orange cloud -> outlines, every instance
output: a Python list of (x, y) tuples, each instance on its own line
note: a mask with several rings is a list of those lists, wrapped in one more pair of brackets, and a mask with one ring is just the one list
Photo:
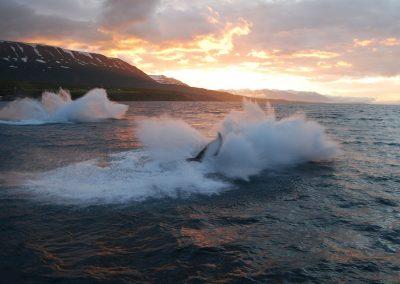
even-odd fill
[(219, 20), (220, 16), (219, 13), (211, 8), (209, 5), (207, 8), (209, 12), (209, 15), (207, 17), (208, 22), (212, 24), (217, 24), (221, 21)]
[(388, 38), (381, 41), (381, 43), (382, 45), (387, 46), (400, 46), (400, 40), (396, 38)]
[[(61, 19), (49, 19), (32, 33), (33, 28), (27, 29), (29, 35), (11, 39), (51, 44), (67, 48), (101, 53), (113, 57), (118, 57), (131, 63), (149, 74), (154, 73), (170, 75), (197, 86), (214, 88), (255, 87), (287, 88), (325, 92), (340, 92), (340, 90), (324, 86), (341, 78), (384, 77), (392, 77), (400, 74), (400, 69), (395, 61), (400, 55), (400, 38), (393, 27), (389, 29), (385, 24), (380, 32), (368, 29), (369, 25), (352, 25), (349, 14), (336, 23), (334, 17), (327, 26), (321, 13), (315, 13), (313, 9), (297, 9), (304, 1), (282, 4), (284, 1), (244, 1), (240, 9), (229, 1), (214, 1), (211, 6), (181, 0), (167, 1), (144, 1), (141, 10), (129, 0), (124, 6), (110, 0), (106, 10), (101, 13), (99, 19), (77, 21), (71, 20), (58, 24), (68, 27), (63, 34), (59, 34), (60, 27), (43, 32), (52, 20), (56, 23)], [(303, 20), (312, 17), (320, 24), (314, 27), (309, 27), (309, 22)], [(391, 83), (391, 95), (400, 89), (399, 84)], [(306, 14), (301, 17), (292, 17), (291, 11)], [(16, 26), (12, 34), (21, 35), (20, 26)], [(358, 21), (363, 19), (362, 13), (358, 11)], [(370, 23), (372, 18), (365, 16), (366, 24)], [(344, 1), (341, 5), (348, 6), (350, 2)], [(39, 21), (35, 17), (29, 24)]]
[(355, 47), (361, 47), (372, 46), (370, 45), (374, 44), (375, 40), (373, 39), (368, 39), (364, 40), (354, 39), (353, 42)]
[(399, 46), (400, 44), (400, 40), (394, 37), (389, 37), (391, 38), (386, 38), (381, 40), (375, 39), (369, 39), (363, 40), (355, 39), (353, 42), (355, 47), (360, 47), (377, 46), (379, 45), (384, 46)]
[(352, 67), (352, 64), (348, 62), (344, 61), (338, 61), (336, 64), (337, 67), (341, 67), (348, 68)]
[(233, 24), (229, 23), (226, 25), (225, 29), (222, 33), (222, 36), (218, 37), (214, 35), (210, 35), (202, 36), (197, 37), (195, 41), (195, 45), (203, 51), (217, 51), (218, 54), (226, 54), (232, 51), (234, 46), (233, 43), (233, 38), (237, 36), (241, 36), (249, 34), (251, 26), (251, 24), (246, 21), (241, 19), (238, 25), (234, 26)]
[(339, 55), (338, 53), (326, 51), (316, 50), (302, 50), (304, 51), (299, 51), (292, 54), (293, 57), (298, 58), (309, 58), (328, 59), (340, 56)]
[(270, 53), (262, 50), (260, 51), (258, 51), (253, 49), (246, 55), (249, 56), (262, 59), (270, 59), (274, 56)]

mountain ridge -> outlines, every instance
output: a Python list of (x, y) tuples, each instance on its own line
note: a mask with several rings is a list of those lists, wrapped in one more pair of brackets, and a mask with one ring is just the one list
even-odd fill
[(2, 80), (28, 81), (78, 85), (96, 85), (107, 87), (155, 87), (159, 84), (138, 68), (120, 59), (107, 57), (101, 54), (71, 50), (48, 45), (7, 41), (0, 41), (0, 75)]
[[(69, 89), (74, 97), (79, 97), (91, 88), (101, 87), (107, 89), (110, 97), (115, 100), (156, 100), (211, 101), (239, 101), (248, 95), (243, 95), (226, 91), (221, 91), (192, 87), (176, 79), (161, 75), (148, 75), (136, 67), (118, 58), (113, 58), (97, 53), (92, 53), (67, 49), (50, 45), (35, 43), (29, 43), (0, 40), (0, 95), (5, 100), (12, 100), (18, 97), (30, 96), (39, 97), (44, 90), (56, 90), (61, 87)], [(287, 103), (286, 99), (267, 99), (272, 102)]]
[(161, 84), (172, 85), (178, 85), (185, 86), (189, 86), (189, 85), (177, 79), (170, 77), (168, 77), (164, 75), (149, 75), (152, 79)]
[(49, 45), (0, 40), (0, 95), (6, 100), (11, 100), (17, 97), (30, 96), (40, 96), (41, 92), (47, 89), (67, 88), (71, 90), (72, 94), (81, 95), (86, 89), (99, 87), (106, 88), (117, 100), (159, 100), (212, 101), (237, 101), (242, 99), (226, 92), (192, 87), (183, 84), (179, 85), (173, 84), (160, 84), (138, 68), (120, 59), (107, 57), (102, 54), (71, 50)]

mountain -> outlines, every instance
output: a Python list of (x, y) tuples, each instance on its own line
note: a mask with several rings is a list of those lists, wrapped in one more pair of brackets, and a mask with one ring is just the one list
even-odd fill
[(61, 85), (67, 84), (79, 86), (130, 87), (151, 87), (159, 84), (137, 68), (117, 58), (109, 58), (100, 54), (74, 51), (52, 46), (37, 44), (33, 44), (5, 41), (0, 41), (0, 76), (1, 80), (25, 81), (55, 83)]
[(188, 85), (174, 78), (169, 77), (162, 75), (149, 75), (152, 79), (161, 84), (171, 85), (175, 85), (188, 86)]
[(374, 100), (370, 98), (360, 97), (350, 97), (328, 96), (320, 94), (316, 92), (295, 91), (291, 90), (280, 90), (262, 89), (256, 90), (243, 89), (239, 90), (224, 90), (235, 95), (245, 96), (250, 97), (262, 99), (275, 100), (283, 100), (295, 102), (314, 103), (372, 103)]
[(243, 98), (225, 92), (191, 87), (183, 83), (161, 84), (139, 69), (120, 59), (107, 57), (101, 54), (70, 50), (48, 45), (6, 41), (0, 41), (0, 96), (9, 101), (20, 96), (30, 96), (35, 97), (40, 96), (43, 90), (55, 90), (61, 87), (69, 89), (73, 97), (82, 96), (89, 88), (100, 87), (106, 88), (111, 99), (120, 100), (174, 100), (197, 101), (238, 101)]

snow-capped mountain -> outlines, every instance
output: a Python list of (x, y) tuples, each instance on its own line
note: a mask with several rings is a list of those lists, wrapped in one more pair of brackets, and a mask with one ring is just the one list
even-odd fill
[(188, 86), (188, 85), (174, 78), (169, 77), (162, 75), (149, 75), (151, 78), (161, 84), (171, 85), (175, 85)]
[(235, 96), (226, 92), (191, 87), (181, 82), (175, 81), (171, 78), (165, 79), (161, 76), (156, 78), (164, 83), (159, 83), (139, 69), (120, 59), (107, 57), (100, 54), (75, 51), (53, 46), (0, 40), (0, 96), (7, 100), (12, 100), (19, 96), (39, 96), (43, 90), (63, 87), (75, 90), (75, 95), (80, 96), (82, 90), (98, 87), (102, 87), (113, 90), (108, 95), (114, 100), (162, 100), (207, 101), (236, 101), (241, 100), (240, 96)]
[(75, 51), (47, 45), (5, 41), (0, 41), (0, 76), (1, 80), (42, 82), (84, 86), (125, 87), (147, 87), (160, 85), (139, 69), (120, 59), (114, 58), (110, 58), (100, 54)]

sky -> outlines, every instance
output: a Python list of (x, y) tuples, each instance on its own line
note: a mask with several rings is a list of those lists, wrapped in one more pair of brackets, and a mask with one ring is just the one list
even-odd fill
[(215, 89), (269, 89), (313, 91), (328, 95), (374, 98), (379, 101), (400, 101), (400, 1), (396, 0), (220, 0), (71, 0), (66, 1), (46, 0), (0, 0), (0, 39), (41, 43), (60, 46), (66, 48), (100, 53), (125, 60), (149, 74), (162, 74), (179, 79), (193, 86)]

